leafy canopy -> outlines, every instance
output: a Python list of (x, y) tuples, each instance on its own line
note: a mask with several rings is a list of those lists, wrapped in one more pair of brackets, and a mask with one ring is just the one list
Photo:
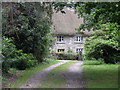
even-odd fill
[(42, 57), (43, 58), (46, 56), (49, 49), (49, 47), (51, 44), (52, 38), (50, 32), (51, 34), (51, 18), (52, 10), (51, 3), (36, 3), (30, 2), (32, 3), (25, 2), (27, 3), (3, 3), (3, 35), (6, 36), (10, 37), (14, 37), (14, 41), (17, 48), (23, 50), (23, 52), (27, 53), (31, 53), (40, 61), (42, 61)]

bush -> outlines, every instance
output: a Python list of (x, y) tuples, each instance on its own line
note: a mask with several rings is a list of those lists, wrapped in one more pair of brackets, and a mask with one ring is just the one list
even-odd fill
[(79, 57), (77, 56), (79, 55), (70, 53), (66, 53), (62, 52), (64, 53), (51, 53), (51, 57), (56, 59), (63, 60), (75, 60)]
[(6, 60), (5, 59), (2, 63), (2, 71), (3, 73), (7, 73), (10, 67), (10, 63)]
[(67, 53), (70, 54), (75, 54), (75, 52), (74, 52), (70, 49), (68, 49)]
[(13, 40), (9, 38), (5, 37), (3, 37), (2, 46), (2, 56), (3, 56), (2, 60), (3, 58), (2, 63), (2, 72), (7, 73), (10, 67), (10, 62), (11, 58), (14, 58), (15, 57), (15, 53), (16, 49), (14, 43), (13, 45)]
[(92, 58), (95, 58), (97, 60), (101, 58), (103, 59), (105, 63), (113, 63), (113, 64), (118, 62), (120, 60), (119, 53), (120, 51), (115, 48), (116, 43), (110, 40), (97, 39), (93, 39), (95, 40), (90, 41), (85, 44), (85, 53), (86, 51), (84, 59), (88, 60)]
[(120, 62), (120, 53), (118, 54), (114, 54), (109, 57), (109, 59), (113, 61), (115, 63), (116, 63)]
[(2, 46), (3, 46), (2, 51), (3, 60), (2, 61), (2, 72), (4, 73), (8, 73), (9, 69), (12, 68), (23, 69), (21, 70), (35, 66), (37, 63), (37, 59), (36, 61), (32, 54), (26, 54), (21, 51), (23, 50), (17, 50), (15, 45), (13, 44), (13, 40), (11, 38), (3, 37), (3, 41)]
[(36, 61), (32, 54), (24, 54), (24, 53), (19, 57), (18, 56), (17, 60), (13, 60), (12, 64), (11, 62), (12, 67), (14, 67), (20, 70), (24, 70), (24, 69), (32, 67), (38, 64), (37, 61), (37, 59)]

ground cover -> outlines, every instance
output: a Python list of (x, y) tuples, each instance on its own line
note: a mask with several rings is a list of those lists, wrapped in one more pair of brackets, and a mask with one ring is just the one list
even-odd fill
[(26, 83), (29, 78), (33, 76), (31, 75), (33, 75), (37, 72), (44, 69), (45, 68), (49, 67), (50, 66), (59, 62), (59, 61), (56, 60), (48, 64), (42, 64), (42, 63), (37, 66), (26, 70), (20, 71), (17, 72), (18, 75), (20, 72), (19, 78), (18, 76), (14, 82), (7, 82), (9, 83), (8, 86), (10, 88), (18, 88), (22, 85)]
[(85, 85), (86, 88), (118, 88), (118, 65), (116, 64), (117, 65), (113, 64), (108, 64), (94, 65), (88, 64), (89, 65), (84, 64), (86, 65), (83, 65), (83, 74), (85, 82), (86, 82)]

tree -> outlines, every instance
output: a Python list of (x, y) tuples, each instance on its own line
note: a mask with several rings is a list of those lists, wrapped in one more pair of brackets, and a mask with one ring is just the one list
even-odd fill
[[(115, 63), (117, 59), (118, 61), (120, 58), (120, 24), (120, 19), (119, 21), (120, 13), (120, 3), (118, 2), (73, 2), (69, 3), (61, 3), (55, 4), (57, 10), (62, 10), (65, 6), (75, 8), (78, 15), (84, 19), (84, 23), (80, 25), (81, 26), (77, 29), (78, 31), (85, 30), (92, 30), (96, 33), (93, 34), (93, 36), (89, 37), (86, 44), (85, 45), (85, 55), (88, 59), (93, 58), (98, 59), (103, 58), (106, 63)], [(108, 59), (107, 57), (108, 54)]]
[(78, 13), (80, 16), (84, 18), (84, 24), (81, 25), (79, 29), (79, 30), (83, 29), (92, 30), (101, 30), (99, 29), (103, 30), (103, 28), (107, 29), (109, 33), (108, 33), (109, 35), (115, 37), (113, 38), (117, 38), (116, 39), (119, 44), (120, 47), (120, 23), (119, 19), (120, 13), (120, 3), (118, 2), (113, 2), (115, 3), (111, 2), (112, 3), (108, 2), (87, 2), (85, 3), (76, 3), (76, 6), (75, 4)]
[(51, 40), (51, 33), (50, 35), (51, 29), (51, 18), (52, 10), (51, 3), (32, 3), (25, 2), (27, 3), (3, 3), (3, 25), (2, 32), (3, 30), (3, 35), (9, 37), (14, 37), (14, 42), (17, 48), (23, 50), (24, 53), (31, 53), (40, 61), (42, 61), (42, 57), (43, 58), (46, 56), (49, 49), (50, 44)]
[(108, 3), (100, 2), (89, 2), (85, 3), (76, 3), (76, 9), (79, 15), (84, 18), (84, 24), (81, 25), (78, 30), (86, 30), (84, 29), (90, 30), (94, 30), (94, 35), (85, 42), (87, 42), (85, 46), (86, 48), (86, 57), (92, 57), (96, 59), (103, 58), (106, 63), (116, 63), (116, 61), (118, 62), (120, 58), (119, 55), (120, 57), (120, 23), (119, 19), (120, 13), (120, 3), (114, 3), (106, 2)]

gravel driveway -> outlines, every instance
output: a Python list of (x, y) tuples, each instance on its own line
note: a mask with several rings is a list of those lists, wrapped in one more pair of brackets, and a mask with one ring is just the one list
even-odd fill
[(49, 72), (53, 69), (67, 62), (70, 62), (67, 60), (61, 60), (60, 63), (55, 64), (49, 67), (38, 72), (29, 79), (26, 84), (20, 87), (21, 88), (37, 88), (37, 86), (41, 84), (41, 83), (46, 77)]
[[(77, 62), (66, 68), (68, 70), (66, 71), (61, 73), (60, 78), (66, 80), (66, 83), (63, 88), (84, 88), (84, 84), (82, 70), (83, 72), (82, 67), (83, 62), (81, 61), (76, 61)], [(46, 78), (49, 72), (55, 68), (63, 64), (66, 64), (64, 63), (71, 61), (69, 60), (61, 60), (60, 62), (49, 67), (38, 72), (29, 79), (26, 84), (20, 87), (21, 88), (36, 88), (42, 84), (42, 80), (43, 82)]]
[(67, 82), (65, 88), (84, 88), (84, 84), (83, 75), (82, 71), (83, 72), (81, 64), (82, 66), (83, 62), (81, 61), (77, 61), (77, 62), (69, 67), (68, 66), (69, 70), (68, 71), (63, 73), (63, 77), (66, 81)]

